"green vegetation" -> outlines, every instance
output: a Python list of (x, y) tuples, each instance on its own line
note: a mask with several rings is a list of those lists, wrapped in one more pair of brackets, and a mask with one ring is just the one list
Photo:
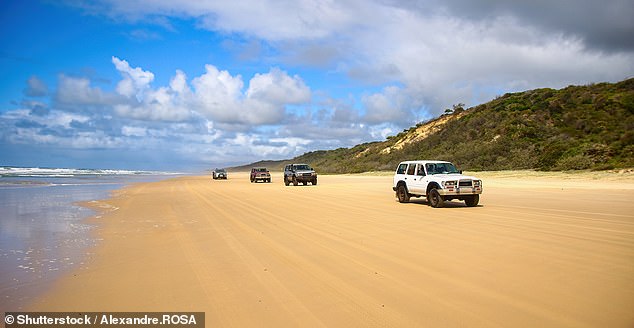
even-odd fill
[[(604, 83), (585, 86), (570, 86), (561, 90), (540, 89), (517, 93), (510, 93), (484, 104), (465, 110), (460, 103), (440, 117), (425, 123), (421, 123), (382, 142), (375, 142), (334, 150), (309, 152), (286, 162), (308, 162), (321, 173), (353, 173), (384, 170), (393, 170), (400, 161), (414, 159), (436, 159), (452, 161), (463, 170), (477, 170), (537, 169), (546, 171), (591, 169), (596, 170), (634, 167), (634, 78), (617, 83)], [(423, 138), (416, 138), (418, 129), (437, 124), (446, 121), (437, 131)]]

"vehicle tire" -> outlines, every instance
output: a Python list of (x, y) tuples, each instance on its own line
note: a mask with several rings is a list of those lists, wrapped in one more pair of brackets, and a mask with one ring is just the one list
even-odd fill
[(438, 191), (434, 188), (435, 189), (430, 190), (427, 198), (430, 205), (435, 208), (439, 208), (444, 206), (444, 200)]
[(477, 194), (465, 199), (465, 202), (466, 206), (470, 207), (474, 207), (478, 205), (479, 201), (479, 195)]
[(308, 181), (303, 181), (302, 183), (305, 187), (308, 183)]
[(288, 179), (285, 175), (284, 180), (284, 182), (285, 186), (289, 186), (289, 184), (290, 184)]
[(403, 184), (402, 184), (397, 187), (397, 189), (396, 194), (397, 198), (400, 203), (405, 203), (409, 202), (410, 198), (406, 186)]
[(312, 180), (312, 185), (317, 185), (317, 178), (316, 178)]
[(298, 182), (295, 176), (294, 178), (293, 176), (292, 181), (294, 186), (298, 186)]
[(250, 180), (251, 183), (254, 183), (254, 179), (252, 177)]
[(271, 178), (267, 179), (266, 183), (267, 181), (267, 183), (271, 183), (271, 179), (269, 179)]

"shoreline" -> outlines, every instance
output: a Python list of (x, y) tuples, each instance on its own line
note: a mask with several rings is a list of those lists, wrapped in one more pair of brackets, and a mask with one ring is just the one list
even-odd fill
[[(100, 222), (93, 232), (102, 239), (87, 264), (65, 275), (27, 307), (33, 311), (206, 311), (207, 324), (224, 326), (317, 324), (334, 325), (434, 325), (469, 321), (473, 327), (505, 322), (514, 326), (591, 326), (597, 322), (621, 324), (634, 322), (634, 317), (626, 310), (634, 306), (630, 262), (634, 257), (633, 206), (626, 201), (634, 195), (634, 183), (602, 180), (601, 191), (618, 187), (614, 194), (597, 196), (610, 208), (600, 208), (587, 201), (595, 197), (591, 182), (555, 181), (546, 192), (529, 183), (516, 190), (508, 185), (520, 181), (510, 177), (485, 178), (482, 206), (468, 209), (457, 203), (440, 210), (428, 208), (424, 201), (415, 200), (410, 204), (397, 204), (389, 187), (391, 176), (339, 175), (322, 177), (319, 186), (285, 187), (276, 175), (271, 183), (249, 184), (247, 174), (235, 173), (226, 181), (213, 181), (207, 176), (189, 176), (127, 186), (112, 193), (111, 198), (87, 206), (118, 208), (89, 218)], [(599, 304), (606, 296), (613, 300), (610, 305)], [(449, 258), (463, 262), (457, 267)], [(570, 262), (580, 256), (586, 260)], [(528, 197), (520, 201), (512, 196)], [(510, 218), (501, 213), (515, 213)], [(566, 190), (557, 189), (563, 182)]]
[(22, 310), (40, 294), (42, 290), (47, 290), (56, 281), (83, 264), (88, 251), (94, 246), (95, 240), (90, 236), (94, 226), (85, 220), (96, 214), (93, 210), (79, 204), (86, 199), (102, 199), (109, 196), (107, 191), (116, 185), (73, 185), (37, 184), (25, 186), (21, 184), (17, 186), (12, 185), (1, 188), (2, 217), (3, 231), (0, 240), (0, 263), (2, 263), (0, 286), (3, 296), (0, 303), (3, 307), (14, 310)]
[(111, 198), (117, 191), (140, 182), (155, 181), (165, 176), (143, 176), (101, 175), (89, 176), (85, 174), (81, 176), (59, 176), (42, 175), (1, 177), (0, 186), (0, 213), (2, 217), (2, 234), (0, 238), (0, 258), (2, 278), (0, 285), (2, 296), (0, 303), (4, 308), (16, 311), (25, 309), (41, 294), (50, 288), (55, 282), (79, 268), (90, 258), (99, 241), (95, 234), (99, 227), (97, 218), (102, 215), (103, 209), (99, 208), (100, 201)]

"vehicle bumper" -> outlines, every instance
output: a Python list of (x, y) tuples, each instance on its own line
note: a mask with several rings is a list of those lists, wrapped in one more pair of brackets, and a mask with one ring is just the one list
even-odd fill
[(437, 189), (438, 193), (443, 196), (461, 196), (466, 195), (481, 194), (482, 192), (482, 187), (461, 187), (457, 188), (453, 188)]
[(256, 176), (255, 175), (254, 180), (267, 180), (271, 178), (270, 175), (261, 175), (260, 176)]
[(297, 176), (296, 179), (299, 182), (310, 182), (316, 179), (317, 178), (316, 174), (315, 176)]

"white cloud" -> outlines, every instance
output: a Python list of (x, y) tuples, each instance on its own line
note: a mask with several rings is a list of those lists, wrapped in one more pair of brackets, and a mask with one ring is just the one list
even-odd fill
[(277, 68), (272, 68), (267, 74), (257, 74), (250, 80), (249, 87), (246, 93), (247, 98), (251, 99), (260, 100), (268, 103), (277, 104), (298, 104), (305, 103), (310, 101), (311, 93), (309, 89), (298, 75), (291, 77), (285, 72)]
[(113, 107), (116, 114), (120, 116), (139, 120), (160, 121), (182, 121), (190, 119), (192, 114), (184, 100), (175, 93), (169, 88), (163, 87), (156, 90), (150, 90), (146, 91), (142, 102), (133, 102), (125, 104), (120, 104)]
[(362, 102), (366, 110), (365, 116), (362, 117), (364, 121), (371, 124), (379, 124), (388, 122), (397, 123), (414, 123), (415, 119), (413, 111), (414, 106), (411, 99), (408, 96), (401, 88), (394, 86), (389, 86), (383, 89), (381, 93), (376, 93), (364, 96)]
[(298, 75), (291, 76), (279, 68), (272, 68), (266, 73), (257, 73), (251, 79), (246, 90), (241, 75), (233, 75), (210, 64), (205, 65), (205, 73), (191, 80), (191, 87), (184, 72), (177, 70), (167, 86), (154, 89), (149, 84), (154, 78), (154, 74), (139, 67), (133, 69), (123, 60), (113, 57), (113, 64), (122, 74), (122, 79), (117, 85), (117, 93), (128, 98), (127, 100), (113, 105), (114, 113), (121, 117), (152, 121), (185, 121), (198, 117), (203, 117), (228, 128), (232, 125), (236, 128), (244, 129), (245, 127), (280, 123), (284, 118), (286, 106), (308, 103), (311, 99), (311, 90)]
[(86, 78), (79, 78), (71, 77), (61, 74), (58, 81), (58, 87), (56, 95), (56, 100), (62, 105), (78, 106), (101, 105), (105, 105), (112, 104), (115, 98), (103, 92), (100, 88), (92, 87), (90, 85), (90, 80)]
[(129, 98), (135, 96), (137, 100), (142, 101), (144, 91), (148, 89), (150, 84), (154, 78), (154, 74), (148, 71), (144, 71), (139, 67), (131, 68), (127, 61), (118, 58), (114, 56), (112, 58), (112, 62), (120, 73), (123, 79), (117, 84), (116, 91), (122, 95)]
[(290, 76), (285, 72), (277, 68), (273, 68), (267, 73), (255, 75), (249, 82), (249, 86), (246, 91), (243, 91), (244, 84), (241, 75), (232, 76), (228, 71), (221, 71), (212, 65), (206, 65), (206, 73), (192, 80), (195, 108), (206, 117), (218, 123), (257, 125), (279, 123), (283, 118), (286, 105), (306, 103), (310, 100), (310, 90), (299, 76)]
[(182, 121), (190, 119), (192, 114), (189, 108), (192, 95), (186, 81), (186, 75), (178, 69), (172, 78), (168, 87), (161, 87), (157, 89), (151, 89), (150, 84), (154, 78), (154, 73), (143, 70), (139, 67), (132, 69), (125, 60), (121, 60), (113, 56), (113, 63), (122, 75), (122, 79), (117, 85), (116, 92), (128, 98), (127, 102), (116, 104), (113, 108), (115, 113), (120, 116), (139, 120), (162, 121)]
[(195, 102), (200, 113), (215, 121), (230, 123), (238, 123), (243, 121), (239, 103), (241, 98), (241, 91), (243, 87), (243, 82), (240, 74), (234, 77), (227, 71), (221, 71), (212, 65), (205, 65), (205, 73), (199, 77), (193, 79), (192, 84), (195, 96)]
[(121, 138), (117, 136), (110, 135), (104, 131), (83, 131), (75, 126), (79, 124), (89, 124), (91, 122), (91, 118), (87, 116), (57, 110), (53, 110), (45, 115), (32, 115), (29, 110), (19, 109), (3, 113), (0, 117), (0, 127), (2, 127), (0, 134), (0, 139), (4, 139), (9, 141), (14, 144), (39, 145), (51, 145), (57, 147), (77, 148), (81, 149), (92, 148), (114, 148), (126, 145)]
[(141, 127), (127, 126), (123, 126), (121, 131), (122, 135), (126, 136), (143, 137), (147, 136), (147, 128)]
[[(118, 17), (122, 17), (136, 22), (147, 16), (163, 15), (193, 17), (198, 18), (202, 27), (215, 31), (232, 32), (239, 32), (248, 31), (261, 38), (275, 40), (310, 38), (318, 38), (326, 36), (332, 33), (333, 29), (345, 27), (357, 13), (365, 7), (365, 2), (361, 1), (348, 2), (344, 5), (334, 1), (199, 1), (195, 0), (174, 2), (158, 0), (140, 1), (125, 1), (114, 0), (102, 2), (105, 8), (101, 8), (101, 14)], [(352, 5), (358, 8), (357, 12), (346, 10)]]

